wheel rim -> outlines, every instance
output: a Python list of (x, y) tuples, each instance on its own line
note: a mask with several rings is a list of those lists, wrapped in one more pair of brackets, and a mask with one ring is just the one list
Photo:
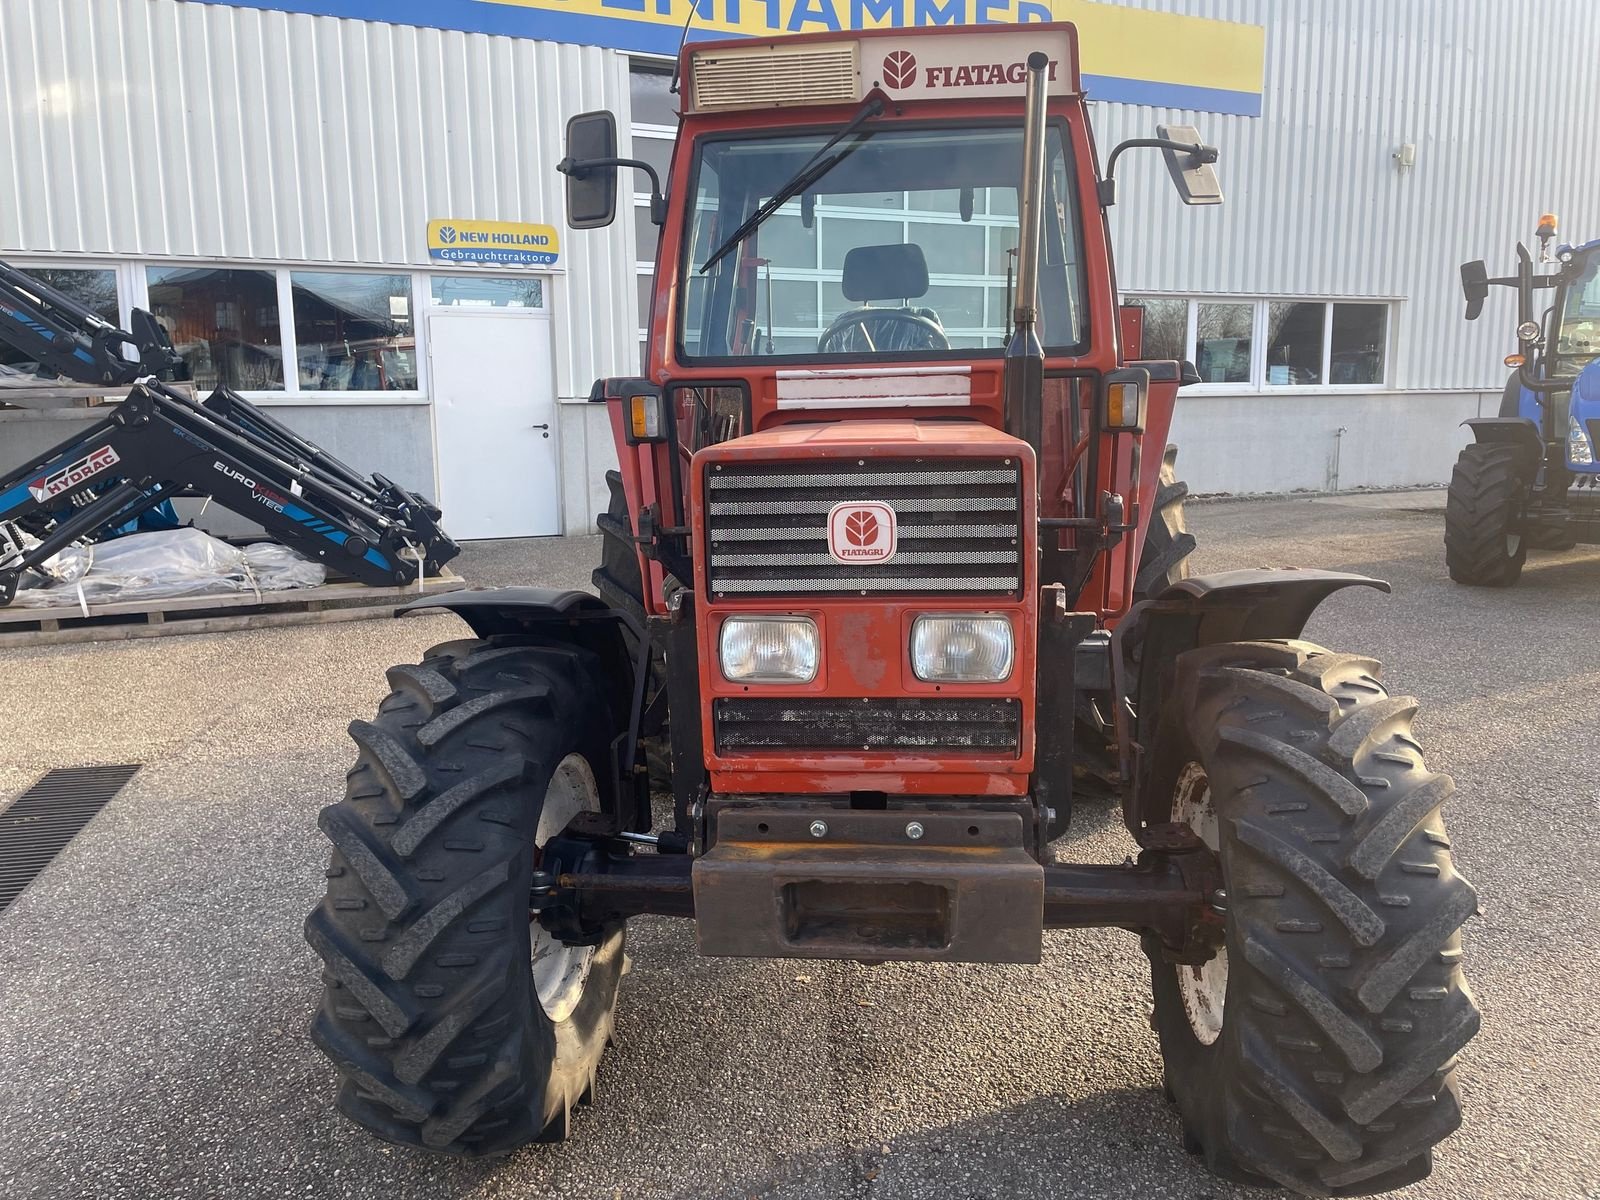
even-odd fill
[[(1202, 965), (1177, 965), (1180, 994), (1191, 1030), (1198, 1041), (1205, 1046), (1215, 1043), (1222, 1033), (1228, 973), (1227, 949), (1220, 946), (1215, 956)], [(1207, 776), (1199, 763), (1190, 762), (1181, 772), (1173, 797), (1173, 821), (1189, 826), (1212, 852), (1220, 850), (1220, 829)]]
[[(538, 1000), (551, 1022), (561, 1022), (569, 1016), (581, 999), (597, 947), (567, 945), (554, 937), (536, 920), (531, 925), (532, 943), (531, 970)], [(598, 791), (592, 770), (582, 755), (572, 754), (563, 759), (553, 774), (546, 793), (535, 837), (535, 847), (542, 848), (553, 837), (562, 832), (579, 812), (600, 812)]]

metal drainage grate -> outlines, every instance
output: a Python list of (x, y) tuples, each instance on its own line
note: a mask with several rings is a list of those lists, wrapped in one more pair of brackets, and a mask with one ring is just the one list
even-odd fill
[(112, 799), (139, 769), (139, 763), (55, 769), (49, 772), (0, 814), (0, 911), (4, 911), (104, 805)]

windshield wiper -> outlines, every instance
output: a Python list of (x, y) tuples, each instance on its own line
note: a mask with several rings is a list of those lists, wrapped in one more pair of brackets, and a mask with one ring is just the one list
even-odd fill
[(828, 151), (857, 130), (867, 121), (881, 113), (885, 106), (882, 98), (876, 95), (869, 98), (859, 111), (842, 127), (783, 185), (765, 202), (761, 205), (714, 250), (698, 271), (703, 275), (735, 248), (782, 206), (814, 184), (863, 144), (869, 134), (835, 154), (828, 156)]

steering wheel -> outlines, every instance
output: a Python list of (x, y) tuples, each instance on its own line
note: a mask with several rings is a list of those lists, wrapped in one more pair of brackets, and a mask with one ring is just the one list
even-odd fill
[[(869, 352), (951, 349), (948, 338), (935, 321), (903, 309), (878, 309), (863, 307), (840, 314), (819, 337), (818, 353), (845, 353), (860, 348), (851, 344), (858, 336)], [(872, 332), (877, 327), (877, 338)]]

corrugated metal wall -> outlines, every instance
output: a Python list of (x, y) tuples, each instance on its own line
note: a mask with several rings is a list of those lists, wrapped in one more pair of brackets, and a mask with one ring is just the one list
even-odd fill
[[(163, 0), (4, 0), (0, 10), (0, 158), (10, 169), (0, 188), (0, 251), (425, 264), (424, 223), (438, 216), (562, 221), (555, 161), (566, 116), (590, 107), (613, 107), (627, 126), (626, 60), (605, 50)], [(1228, 203), (1218, 210), (1181, 209), (1154, 154), (1129, 156), (1114, 221), (1125, 290), (1399, 299), (1392, 383), (1403, 388), (1497, 388), (1509, 339), (1510, 296), (1497, 294), (1477, 327), (1461, 321), (1456, 266), (1480, 255), (1501, 270), (1542, 209), (1554, 208), (1574, 236), (1600, 236), (1600, 112), (1593, 64), (1600, 53), (1600, 3), (1576, 0), (1126, 0), (1148, 6), (1266, 26), (1266, 95), (1261, 119), (1115, 105), (1096, 106), (1101, 151), (1164, 120), (1195, 123), (1220, 146)], [(562, 395), (581, 395), (593, 377), (633, 365), (635, 324), (630, 224), (622, 220), (607, 233), (565, 236), (557, 372)], [(1414, 170), (1397, 171), (1391, 154), (1407, 141), (1418, 146)]]
[[(1139, 6), (1259, 24), (1266, 28), (1266, 89), (1261, 119), (1118, 105), (1094, 106), (1101, 155), (1122, 138), (1149, 134), (1158, 121), (1195, 124), (1219, 147), (1226, 202), (1220, 209), (1182, 209), (1156, 155), (1125, 157), (1114, 224), (1120, 281), (1125, 290), (1400, 298), (1393, 383), (1401, 388), (1500, 388), (1506, 373), (1499, 359), (1513, 347), (1514, 300), (1500, 288), (1477, 325), (1462, 320), (1458, 264), (1482, 256), (1496, 275), (1511, 270), (1515, 240), (1531, 241), (1539, 213), (1553, 209), (1574, 241), (1600, 235), (1600, 4), (1588, 0), (1122, 0)], [(1417, 145), (1415, 168), (1398, 171), (1391, 154), (1404, 142)]]
[[(426, 222), (442, 217), (563, 223), (560, 178), (554, 171), (567, 117), (589, 108), (613, 107), (627, 128), (627, 59), (609, 50), (166, 0), (4, 0), (0, 8), (0, 181), (0, 251), (426, 266)], [(566, 337), (557, 339), (558, 391), (583, 396), (594, 377), (633, 369), (636, 353), (635, 281), (629, 221), (606, 232), (562, 237), (565, 278), (554, 291)]]

